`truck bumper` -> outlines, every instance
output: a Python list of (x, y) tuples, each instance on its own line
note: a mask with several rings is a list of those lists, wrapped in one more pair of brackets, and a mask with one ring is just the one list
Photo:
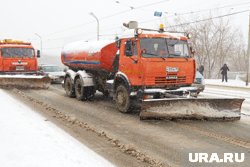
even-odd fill
[(191, 86), (193, 87), (182, 87), (178, 89), (170, 90), (154, 88), (156, 89), (147, 89), (136, 91), (132, 91), (130, 94), (130, 96), (139, 96), (143, 99), (150, 99), (167, 98), (174, 98), (187, 97), (191, 96), (192, 97), (197, 97), (198, 93), (197, 95), (198, 90), (197, 87)]
[(203, 92), (205, 88), (205, 85), (201, 84), (194, 84), (196, 83), (192, 84), (192, 86), (197, 88), (198, 93)]

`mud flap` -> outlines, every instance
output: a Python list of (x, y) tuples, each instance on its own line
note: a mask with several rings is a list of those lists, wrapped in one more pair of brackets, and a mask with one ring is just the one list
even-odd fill
[(27, 76), (25, 75), (21, 77), (20, 76), (16, 76), (16, 78), (13, 74), (13, 76), (0, 76), (0, 87), (5, 88), (15, 88), (30, 89), (28, 88), (35, 89), (48, 89), (51, 81), (49, 77), (43, 76)]
[(144, 120), (145, 119), (166, 119), (170, 120), (177, 119), (185, 119), (208, 120), (239, 120), (241, 116), (241, 107), (244, 99), (238, 98), (168, 98), (166, 99), (158, 99), (146, 100), (142, 101), (142, 109), (140, 113), (140, 119)]

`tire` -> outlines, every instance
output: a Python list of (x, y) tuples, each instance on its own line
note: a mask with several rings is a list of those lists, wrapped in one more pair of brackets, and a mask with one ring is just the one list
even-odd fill
[(130, 107), (130, 102), (131, 104), (129, 93), (127, 88), (123, 85), (118, 85), (117, 90), (116, 88), (115, 99), (116, 105), (119, 111), (124, 113), (128, 113), (130, 110), (129, 111)]
[(73, 82), (72, 84), (71, 79), (68, 75), (65, 79), (64, 88), (66, 92), (66, 95), (70, 97), (75, 97), (75, 92)]
[(86, 100), (84, 92), (84, 88), (82, 80), (79, 78), (77, 78), (74, 85), (75, 87), (75, 94), (77, 99), (80, 100)]

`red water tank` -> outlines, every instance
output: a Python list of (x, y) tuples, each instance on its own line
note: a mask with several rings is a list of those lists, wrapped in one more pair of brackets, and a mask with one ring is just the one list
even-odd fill
[(81, 41), (72, 43), (65, 46), (61, 54), (61, 59), (62, 63), (72, 69), (76, 68), (79, 69), (85, 70), (90, 69), (102, 70), (106, 71), (111, 72), (113, 68), (112, 66), (116, 55), (118, 51), (118, 49), (116, 46), (114, 41), (110, 41), (104, 40), (106, 41), (95, 41), (89, 42)]

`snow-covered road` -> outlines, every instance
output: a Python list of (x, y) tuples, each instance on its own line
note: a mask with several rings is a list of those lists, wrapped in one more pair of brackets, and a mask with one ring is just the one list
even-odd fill
[(0, 89), (0, 139), (0, 166), (7, 167), (81, 167), (97, 167), (104, 167), (113, 166), (112, 164), (82, 144), (65, 132), (52, 123), (48, 121), (43, 117), (35, 112)]

